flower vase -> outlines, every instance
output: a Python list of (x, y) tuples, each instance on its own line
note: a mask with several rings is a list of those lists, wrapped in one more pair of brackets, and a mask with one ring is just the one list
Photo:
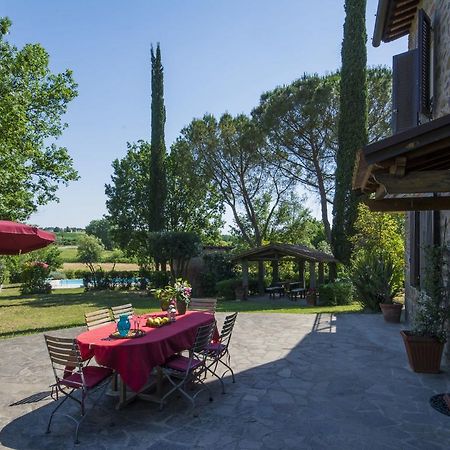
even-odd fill
[(121, 315), (117, 324), (117, 328), (120, 335), (120, 336), (124, 337), (127, 336), (131, 326), (130, 321), (128, 315), (123, 314), (125, 315)]
[(186, 304), (184, 301), (177, 301), (177, 310), (179, 315), (184, 315), (186, 312), (187, 305)]

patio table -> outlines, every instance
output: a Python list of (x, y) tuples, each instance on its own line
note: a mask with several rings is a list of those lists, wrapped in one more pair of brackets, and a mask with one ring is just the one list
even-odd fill
[[(162, 365), (171, 356), (191, 347), (195, 340), (197, 330), (200, 326), (208, 324), (214, 321), (214, 315), (207, 312), (189, 311), (184, 315), (178, 315), (176, 322), (157, 328), (152, 328), (145, 326), (146, 319), (153, 314), (141, 316), (140, 328), (146, 332), (145, 336), (132, 339), (117, 339), (108, 337), (116, 330), (116, 324), (112, 323), (83, 333), (76, 338), (83, 358), (95, 357), (96, 363), (114, 369), (123, 382), (122, 386), (126, 389), (124, 382), (133, 392), (138, 393), (143, 390), (154, 368)], [(126, 392), (122, 391), (119, 407), (128, 402), (126, 398)]]

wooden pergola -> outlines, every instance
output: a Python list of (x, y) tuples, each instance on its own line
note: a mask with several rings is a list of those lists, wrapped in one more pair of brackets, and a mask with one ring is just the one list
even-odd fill
[[(309, 265), (310, 281), (310, 288), (315, 288), (319, 284), (323, 284), (325, 280), (325, 264), (329, 265), (329, 280), (332, 281), (336, 278), (336, 265), (338, 261), (334, 256), (302, 245), (273, 243), (249, 250), (236, 255), (232, 260), (236, 263), (242, 263), (242, 271), (243, 287), (246, 295), (248, 292), (248, 268), (249, 262), (270, 261), (272, 264), (272, 278), (273, 282), (279, 281), (279, 261), (282, 259), (290, 259), (297, 262), (299, 270), (299, 281), (302, 286), (306, 285), (304, 276), (306, 261)], [(318, 268), (318, 274), (316, 274), (316, 268)]]
[(353, 178), (353, 188), (371, 196), (367, 197), (364, 201), (372, 211), (392, 212), (401, 211), (450, 210), (450, 114), (426, 123), (404, 131), (366, 146), (358, 152)]

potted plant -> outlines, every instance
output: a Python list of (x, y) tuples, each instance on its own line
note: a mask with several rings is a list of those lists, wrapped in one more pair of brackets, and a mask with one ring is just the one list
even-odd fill
[(190, 284), (186, 281), (180, 278), (176, 280), (174, 286), (175, 296), (177, 305), (177, 309), (179, 314), (185, 314), (187, 307), (190, 302), (192, 291)]
[(176, 294), (175, 290), (173, 286), (169, 285), (165, 287), (160, 289), (154, 289), (151, 291), (155, 297), (155, 298), (159, 300), (161, 308), (163, 311), (167, 311), (168, 308), (171, 302), (172, 301), (176, 299)]
[(315, 288), (309, 288), (307, 292), (306, 293), (306, 301), (307, 305), (314, 306), (316, 306), (317, 298), (317, 292)]
[(444, 247), (432, 246), (426, 250), (426, 266), (423, 283), (423, 289), (420, 293), (417, 303), (417, 307), (411, 330), (403, 330), (401, 333), (407, 353), (410, 366), (415, 372), (428, 373), (439, 373), (441, 360), (444, 346), (447, 340), (447, 324), (450, 316), (448, 288), (445, 284), (443, 275), (445, 266)]
[(400, 291), (399, 273), (398, 269), (390, 256), (382, 253), (375, 253), (365, 252), (356, 259), (353, 269), (352, 280), (356, 290), (360, 302), (366, 307), (374, 311), (378, 311), (381, 309), (385, 321), (390, 322), (400, 322), (401, 312), (404, 305), (394, 302), (394, 298)]

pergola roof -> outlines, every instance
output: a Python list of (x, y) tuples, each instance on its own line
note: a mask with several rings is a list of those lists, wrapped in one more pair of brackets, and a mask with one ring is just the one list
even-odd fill
[(265, 260), (263, 261), (278, 260), (284, 257), (290, 257), (313, 262), (335, 263), (339, 262), (333, 255), (313, 249), (303, 245), (271, 243), (270, 244), (259, 247), (240, 253), (233, 258), (234, 261), (244, 260), (251, 261), (258, 261)]
[(376, 18), (374, 33), (372, 42), (374, 47), (378, 47), (381, 41), (386, 42), (392, 41), (408, 34), (412, 23), (415, 17), (419, 0), (379, 0)]
[(372, 210), (384, 211), (427, 210), (450, 209), (450, 198), (448, 194), (450, 190), (450, 114), (442, 117), (402, 132), (364, 147), (358, 154), (353, 177), (353, 188), (366, 193), (375, 193), (375, 199), (367, 201)]

